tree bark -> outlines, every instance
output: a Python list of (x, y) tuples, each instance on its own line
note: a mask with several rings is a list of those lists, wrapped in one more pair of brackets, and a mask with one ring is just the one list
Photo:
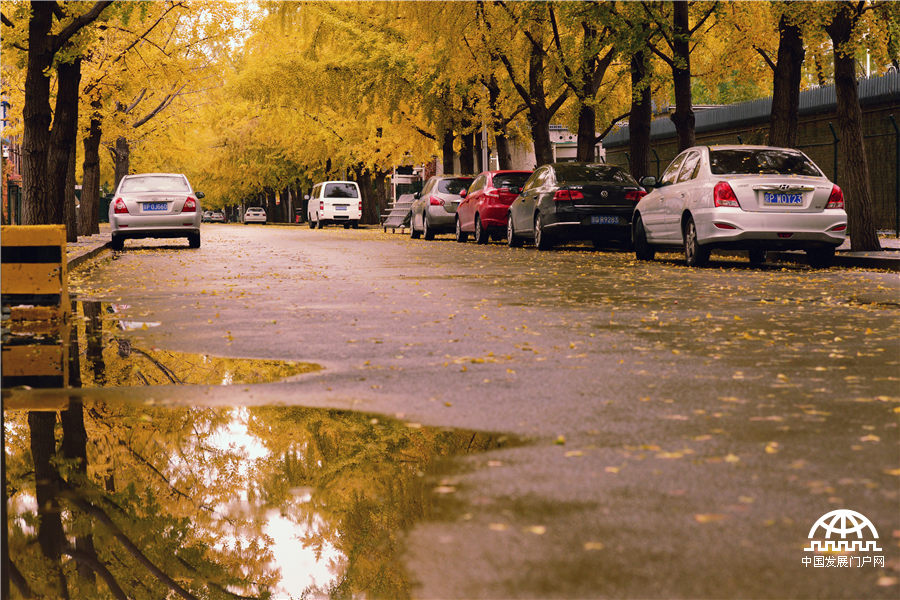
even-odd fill
[(862, 129), (862, 114), (859, 102), (854, 58), (849, 46), (853, 30), (863, 10), (864, 3), (842, 3), (826, 30), (832, 39), (834, 51), (835, 87), (837, 102), (837, 115), (841, 136), (838, 147), (841, 157), (841, 181), (846, 183), (844, 187), (845, 204), (848, 215), (848, 230), (852, 251), (864, 251), (881, 250), (874, 219), (873, 201), (869, 178), (868, 165)]
[(67, 242), (77, 242), (79, 230), (78, 227), (78, 215), (79, 209), (77, 206), (78, 201), (76, 191), (76, 149), (77, 145), (74, 142), (70, 147), (65, 188), (66, 231), (67, 235)]
[(583, 162), (593, 162), (595, 158), (596, 118), (596, 113), (593, 107), (583, 102), (579, 108), (578, 119), (577, 144), (576, 156), (578, 161)]
[(99, 150), (102, 136), (101, 121), (98, 111), (101, 107), (100, 100), (94, 100), (91, 104), (92, 111), (89, 134), (83, 141), (84, 149), (83, 172), (81, 206), (79, 214), (79, 235), (89, 235), (99, 233), (100, 168)]
[[(67, 224), (67, 241), (77, 241), (77, 231), (74, 226), (74, 202), (69, 212), (67, 207), (69, 166), (73, 159), (71, 154), (74, 149), (77, 135), (78, 111), (78, 102), (81, 74), (81, 59), (77, 58), (71, 63), (60, 63), (57, 67), (57, 75), (58, 87), (52, 128), (50, 134), (50, 144), (48, 149), (46, 171), (48, 200), (66, 219), (62, 222)], [(74, 186), (74, 164), (72, 164), (73, 173), (72, 186)]]
[(504, 170), (512, 169), (512, 158), (508, 139), (505, 133), (498, 130), (495, 134), (495, 140), (497, 148), (497, 153), (499, 169)]
[(639, 182), (642, 177), (650, 175), (650, 139), (652, 115), (651, 91), (647, 74), (647, 57), (643, 51), (633, 53), (630, 64), (632, 96), (631, 110), (629, 116), (629, 133), (630, 167), (631, 173)]
[(44, 556), (55, 562), (59, 560), (65, 540), (65, 536), (62, 525), (59, 501), (60, 484), (58, 474), (51, 463), (56, 453), (55, 427), (56, 421), (56, 413), (47, 411), (33, 411), (28, 413), (30, 441), (35, 477), (37, 509), (39, 521), (38, 528), (38, 542)]
[(800, 85), (802, 74), (802, 67), (805, 56), (805, 49), (803, 45), (802, 33), (798, 26), (788, 21), (787, 16), (782, 14), (779, 24), (779, 44), (773, 80), (773, 97), (770, 120), (769, 143), (774, 146), (787, 147), (796, 147), (798, 142)]
[(688, 2), (673, 2), (673, 10), (672, 73), (676, 108), (671, 117), (676, 129), (680, 151), (692, 146), (696, 145), (695, 130), (695, 117), (692, 105), (690, 54), (690, 42), (689, 9)]
[(130, 170), (130, 148), (129, 141), (123, 135), (116, 139), (115, 147), (113, 152), (115, 167), (114, 165), (115, 186), (117, 187), (123, 177), (129, 174)]
[(452, 129), (448, 127), (448, 128), (444, 130), (442, 138), (442, 164), (444, 174), (453, 174), (455, 171), (454, 162), (455, 154), (453, 148), (454, 137)]
[(469, 175), (473, 174), (474, 170), (474, 134), (470, 133), (465, 133), (461, 135), (461, 147), (459, 155), (460, 167), (460, 174)]

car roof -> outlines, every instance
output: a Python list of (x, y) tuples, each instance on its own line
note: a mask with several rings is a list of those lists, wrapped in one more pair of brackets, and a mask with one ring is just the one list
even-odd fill
[(148, 176), (172, 176), (187, 177), (182, 173), (170, 173), (152, 172), (150, 173), (135, 173), (129, 174), (124, 176), (124, 178), (128, 178)]
[[(732, 144), (730, 145), (717, 145), (705, 146), (711, 150), (782, 150), (800, 152), (798, 149), (763, 145), (736, 145)], [(698, 146), (697, 149), (703, 148), (702, 146)]]
[(322, 185), (332, 183), (347, 183), (355, 185), (357, 185), (357, 183), (353, 181), (345, 180), (327, 180), (329, 181), (324, 181), (314, 185)]

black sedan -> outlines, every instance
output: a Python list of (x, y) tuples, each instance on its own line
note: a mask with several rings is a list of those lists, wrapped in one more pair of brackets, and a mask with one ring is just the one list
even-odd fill
[(589, 240), (598, 248), (610, 241), (630, 244), (630, 224), (635, 205), (646, 193), (630, 174), (618, 167), (604, 164), (578, 163), (555, 163), (542, 166), (535, 170), (510, 208), (507, 233), (509, 246), (520, 246), (527, 239), (532, 239), (539, 250), (551, 249), (555, 244), (566, 241)]

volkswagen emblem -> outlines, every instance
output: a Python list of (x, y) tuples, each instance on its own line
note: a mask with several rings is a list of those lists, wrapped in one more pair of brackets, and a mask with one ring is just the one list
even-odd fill
[(608, 193), (606, 190), (602, 190), (604, 191), (601, 191), (601, 197), (605, 198), (608, 197)]

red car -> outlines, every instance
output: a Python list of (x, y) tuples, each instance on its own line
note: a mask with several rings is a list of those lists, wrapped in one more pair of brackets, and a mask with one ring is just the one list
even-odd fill
[(460, 203), (457, 208), (456, 221), (456, 241), (465, 243), (470, 233), (474, 235), (477, 244), (486, 244), (492, 236), (498, 238), (505, 236), (509, 207), (521, 191), (522, 187), (532, 172), (504, 170), (502, 171), (489, 171), (479, 174), (467, 190), (462, 190)]

